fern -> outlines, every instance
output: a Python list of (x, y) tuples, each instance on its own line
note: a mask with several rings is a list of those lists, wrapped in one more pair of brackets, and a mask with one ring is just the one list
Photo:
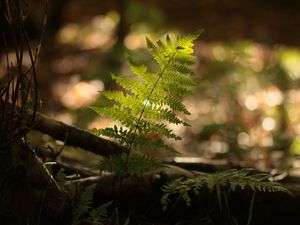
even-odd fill
[[(88, 186), (80, 193), (78, 200), (76, 201), (73, 213), (73, 223), (71, 224), (75, 225), (80, 224), (85, 221), (89, 224), (96, 225), (100, 225), (104, 223), (100, 222), (104, 220), (108, 217), (108, 207), (112, 206), (113, 201), (110, 201), (101, 205), (96, 208), (92, 208), (93, 198), (94, 192), (97, 184), (93, 184)], [(80, 218), (85, 214), (87, 215), (84, 219)]]
[(111, 156), (107, 160), (103, 160), (99, 162), (98, 167), (100, 170), (108, 172), (114, 172), (120, 175), (126, 175), (127, 173), (132, 174), (139, 174), (158, 168), (163, 167), (163, 164), (158, 160), (148, 156), (140, 154), (135, 153), (131, 153), (128, 158), (124, 154)]
[[(189, 125), (176, 114), (179, 113), (188, 115), (190, 114), (186, 107), (181, 103), (180, 98), (189, 93), (194, 83), (190, 78), (191, 72), (190, 65), (194, 63), (195, 57), (191, 55), (193, 52), (193, 41), (199, 36), (200, 31), (186, 36), (179, 37), (174, 41), (167, 35), (164, 41), (160, 40), (153, 42), (147, 38), (147, 46), (150, 51), (151, 55), (156, 62), (159, 68), (157, 72), (152, 72), (144, 65), (138, 65), (129, 55), (125, 56), (129, 66), (134, 75), (133, 77), (112, 76), (116, 83), (121, 86), (124, 91), (107, 91), (101, 92), (105, 97), (114, 102), (113, 106), (103, 107), (91, 107), (98, 115), (110, 117), (114, 120), (121, 122), (122, 126), (116, 126), (98, 130), (94, 128), (93, 132), (98, 135), (116, 139), (119, 143), (128, 149), (128, 153), (122, 154), (105, 159), (99, 164), (99, 168), (107, 171), (121, 173), (123, 169), (128, 173), (142, 173), (161, 165), (154, 159), (147, 156), (137, 155), (129, 156), (131, 151), (135, 149), (142, 149), (146, 147), (149, 149), (165, 149), (173, 152), (176, 151), (164, 143), (164, 138), (177, 140), (181, 139), (172, 130), (167, 127), (165, 123), (188, 126)], [(154, 133), (156, 138), (152, 138)]]
[(216, 193), (218, 202), (221, 209), (222, 206), (221, 188), (228, 187), (229, 190), (233, 191), (238, 188), (242, 189), (249, 188), (254, 192), (256, 191), (271, 192), (283, 192), (291, 194), (287, 189), (283, 187), (279, 184), (275, 182), (268, 181), (269, 175), (261, 174), (263, 173), (253, 174), (251, 169), (243, 169), (239, 170), (234, 169), (212, 174), (205, 174), (198, 176), (186, 179), (180, 178), (167, 185), (163, 187), (164, 194), (162, 197), (161, 202), (165, 210), (170, 202), (170, 195), (177, 195), (184, 200), (187, 206), (190, 206), (192, 200), (190, 196), (193, 193), (198, 195), (200, 190), (206, 188), (211, 192)]
[(73, 213), (74, 217), (73, 218), (73, 223), (74, 225), (79, 224), (80, 220), (79, 220), (82, 215), (88, 212), (91, 208), (93, 197), (94, 191), (96, 187), (96, 184), (92, 184), (92, 185), (86, 187), (82, 193), (80, 195), (78, 200), (75, 205), (75, 207)]
[(102, 223), (108, 216), (108, 208), (112, 205), (113, 201), (110, 201), (101, 205), (95, 209), (94, 209), (90, 212), (89, 213), (89, 218), (87, 220), (89, 224), (94, 225), (103, 225), (108, 223)]

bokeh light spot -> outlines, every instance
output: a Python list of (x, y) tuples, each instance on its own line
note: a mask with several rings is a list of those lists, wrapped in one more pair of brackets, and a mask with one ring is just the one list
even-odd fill
[(259, 104), (257, 103), (259, 103), (257, 97), (256, 97), (252, 95), (248, 96), (247, 96), (245, 100), (245, 105), (248, 110), (252, 111), (257, 109)]
[(264, 119), (262, 123), (262, 125), (263, 129), (267, 131), (271, 131), (275, 129), (276, 125), (276, 123), (275, 119), (271, 117), (268, 117)]
[(265, 98), (267, 105), (268, 105), (272, 107), (279, 105), (282, 103), (283, 99), (282, 93), (277, 89), (276, 88), (272, 88), (272, 89), (268, 91), (266, 95), (266, 100)]
[(250, 144), (250, 137), (246, 132), (242, 132), (238, 134), (237, 139), (239, 145), (245, 145), (243, 146), (248, 145)]

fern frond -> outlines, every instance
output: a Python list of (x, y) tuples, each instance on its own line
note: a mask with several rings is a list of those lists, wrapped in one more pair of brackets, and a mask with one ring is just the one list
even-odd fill
[[(188, 126), (176, 113), (190, 114), (186, 107), (180, 102), (180, 98), (191, 92), (190, 87), (195, 84), (190, 78), (192, 71), (189, 66), (194, 62), (195, 57), (190, 54), (193, 52), (193, 41), (199, 36), (199, 32), (193, 34), (181, 37), (174, 41), (167, 35), (165, 39), (154, 42), (146, 38), (147, 45), (151, 55), (158, 65), (158, 71), (151, 71), (144, 65), (140, 65), (136, 62), (127, 54), (126, 59), (133, 76), (131, 77), (112, 76), (116, 83), (121, 86), (124, 91), (104, 91), (101, 95), (114, 102), (114, 106), (101, 108), (97, 107), (90, 107), (97, 113), (102, 116), (106, 116), (121, 122), (123, 126), (102, 129), (93, 131), (95, 134), (117, 139), (121, 145), (127, 146), (130, 153), (132, 148), (153, 148), (173, 150), (164, 143), (163, 138), (179, 140), (180, 138), (162, 122)], [(126, 165), (122, 165), (122, 156), (117, 158), (113, 157), (107, 161), (103, 161), (102, 167), (112, 172), (120, 172), (130, 166), (130, 161), (126, 160)], [(157, 134), (158, 138), (151, 138), (151, 134)], [(119, 169), (115, 163), (120, 163)], [(127, 159), (131, 157), (126, 156)]]
[(161, 149), (165, 150), (173, 155), (175, 155), (179, 153), (173, 148), (166, 144), (165, 143), (161, 138), (157, 138), (157, 136), (160, 134), (154, 133), (150, 134), (149, 132), (147, 135), (142, 134), (138, 134), (135, 136), (136, 142), (134, 142), (134, 146), (133, 147), (152, 150), (156, 150)]
[(99, 161), (98, 165), (97, 163), (97, 168), (101, 171), (107, 172), (114, 173), (118, 174), (123, 175), (127, 174), (127, 170), (126, 159), (126, 155), (124, 154), (119, 154), (117, 155), (113, 155), (109, 157)]
[(121, 175), (125, 175), (130, 174), (130, 175), (139, 174), (164, 167), (164, 165), (158, 160), (152, 157), (140, 154), (135, 153), (131, 153), (128, 158), (126, 154), (113, 155), (100, 161), (97, 166), (99, 170), (114, 173)]
[(169, 199), (170, 195), (178, 195), (185, 201), (188, 206), (190, 205), (192, 200), (190, 196), (193, 193), (198, 194), (200, 190), (206, 188), (212, 192), (216, 193), (220, 205), (221, 203), (221, 187), (226, 187), (230, 190), (234, 191), (238, 188), (242, 189), (249, 188), (253, 191), (274, 192), (282, 192), (290, 194), (290, 192), (285, 188), (278, 183), (274, 182), (268, 181), (268, 175), (260, 173), (258, 174), (252, 174), (252, 170), (246, 169), (239, 170), (234, 169), (212, 174), (204, 174), (199, 176), (186, 179), (178, 179), (167, 185), (163, 187), (164, 194), (161, 200), (161, 202), (165, 208), (170, 203)]
[(84, 189), (80, 195), (78, 200), (75, 205), (75, 208), (73, 213), (74, 217), (74, 224), (78, 224), (79, 222), (79, 218), (91, 208), (93, 197), (94, 191), (96, 187), (96, 184), (91, 184), (93, 185), (88, 186)]
[(190, 113), (184, 105), (176, 98), (172, 96), (170, 96), (165, 99), (166, 104), (169, 105), (172, 110), (178, 111), (183, 113), (187, 115), (190, 115)]
[[(172, 40), (167, 34), (165, 41), (160, 40), (153, 42), (146, 37), (147, 45), (153, 58), (155, 59), (159, 66), (158, 73), (148, 72), (148, 68), (144, 65), (140, 65), (136, 62), (127, 54), (126, 59), (132, 72), (136, 75), (130, 78), (112, 75), (112, 78), (126, 91), (107, 91), (101, 92), (105, 97), (115, 102), (114, 106), (101, 108), (95, 107), (90, 107), (101, 116), (108, 116), (115, 120), (119, 120), (129, 130), (125, 133), (113, 128), (108, 128), (95, 133), (117, 139), (122, 143), (127, 143), (130, 138), (140, 135), (140, 137), (147, 136), (147, 133), (155, 132), (163, 137), (179, 139), (179, 137), (175, 135), (169, 130), (158, 122), (163, 120), (169, 123), (188, 125), (175, 114), (179, 112), (189, 115), (190, 114), (186, 107), (180, 102), (179, 98), (191, 92), (189, 88), (193, 83), (189, 76), (192, 72), (189, 65), (194, 61), (195, 57), (191, 55), (194, 40), (198, 37), (199, 33), (185, 36), (177, 39), (177, 42)], [(135, 147), (140, 145), (132, 143)]]
[(129, 134), (127, 133), (129, 132), (128, 129), (121, 127), (119, 127), (115, 125), (114, 127), (109, 127), (102, 129), (93, 129), (92, 131), (95, 135), (100, 136), (100, 135), (105, 136), (110, 138), (114, 138), (118, 140), (121, 146), (122, 145), (126, 146), (129, 144), (130, 140), (128, 137)]
[(91, 109), (92, 109), (100, 115), (103, 116), (111, 117), (113, 120), (117, 120), (119, 121), (127, 127), (131, 127), (134, 126), (134, 122), (137, 120), (136, 117), (132, 116), (127, 109), (125, 109), (121, 110), (117, 105), (115, 105), (111, 107), (91, 107)]
[(157, 169), (164, 167), (160, 160), (158, 160), (152, 157), (140, 154), (130, 154), (129, 158), (128, 169), (129, 173), (132, 174), (141, 174), (152, 170)]
[[(131, 90), (129, 91), (133, 94), (138, 94), (142, 96), (146, 96), (147, 96), (148, 92), (148, 89), (146, 88), (144, 84), (143, 84), (139, 81), (138, 80), (126, 77), (116, 76), (112, 76), (112, 80), (113, 78), (116, 82), (118, 84), (124, 88), (124, 89)], [(145, 98), (147, 97), (143, 97)]]
[(95, 209), (93, 209), (90, 213), (89, 211), (89, 216), (88, 220), (89, 224), (94, 225), (103, 225), (105, 224), (100, 222), (108, 217), (108, 208), (112, 206), (113, 201), (110, 201), (101, 205)]
[(187, 54), (189, 54), (193, 52), (193, 41), (196, 40), (203, 31), (202, 29), (200, 30), (199, 30), (190, 34), (183, 36), (178, 38), (177, 44), (177, 48), (180, 48), (180, 51), (184, 52), (185, 50)]

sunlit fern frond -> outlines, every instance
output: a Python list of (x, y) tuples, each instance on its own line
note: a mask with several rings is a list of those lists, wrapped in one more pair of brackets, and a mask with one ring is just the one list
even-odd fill
[[(98, 115), (109, 117), (116, 121), (121, 122), (121, 127), (116, 127), (94, 130), (94, 134), (115, 138), (120, 144), (129, 148), (127, 149), (146, 147), (144, 146), (169, 149), (164, 143), (163, 138), (179, 140), (181, 138), (175, 134), (164, 124), (168, 123), (187, 126), (188, 125), (182, 118), (178, 116), (178, 113), (189, 115), (189, 110), (181, 103), (181, 98), (189, 93), (194, 83), (190, 78), (192, 71), (189, 66), (194, 63), (195, 59), (193, 55), (193, 42), (200, 35), (200, 31), (192, 34), (177, 38), (177, 40), (173, 40), (167, 35), (165, 39), (154, 42), (146, 38), (147, 45), (151, 55), (158, 65), (158, 71), (152, 71), (145, 65), (141, 65), (128, 55), (126, 55), (126, 59), (133, 76), (129, 77), (112, 75), (112, 77), (118, 85), (122, 87), (122, 91), (118, 90), (114, 91), (105, 91), (101, 94), (113, 102), (113, 106), (105, 107), (91, 107)], [(159, 135), (159, 138), (150, 138), (153, 133)]]

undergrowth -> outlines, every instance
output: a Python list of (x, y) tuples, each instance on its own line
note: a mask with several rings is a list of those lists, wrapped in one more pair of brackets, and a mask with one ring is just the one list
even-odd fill
[[(105, 225), (108, 220), (109, 222), (109, 207), (112, 205), (113, 201), (110, 201), (95, 207), (93, 203), (94, 192), (96, 188), (96, 184), (92, 184), (82, 188), (77, 180), (72, 180), (79, 175), (73, 174), (68, 177), (65, 171), (62, 167), (56, 174), (54, 178), (57, 183), (62, 190), (68, 194), (68, 196), (72, 203), (72, 225), (86, 224), (95, 225)], [(57, 164), (54, 162), (46, 162), (45, 165), (51, 174), (53, 174), (53, 165)]]
[(198, 196), (202, 190), (208, 190), (210, 194), (216, 196), (219, 212), (226, 211), (230, 224), (238, 224), (237, 220), (232, 216), (229, 208), (228, 197), (229, 193), (237, 190), (238, 189), (244, 190), (248, 189), (252, 191), (252, 195), (249, 209), (249, 213), (246, 225), (251, 223), (256, 192), (256, 191), (267, 192), (282, 192), (292, 195), (289, 191), (278, 183), (269, 181), (270, 175), (256, 172), (252, 169), (233, 169), (225, 171), (208, 174), (201, 174), (201, 175), (189, 178), (179, 178), (168, 184), (163, 187), (163, 191), (164, 193), (161, 199), (161, 203), (165, 211), (170, 204), (172, 196), (176, 196), (176, 200), (182, 199), (187, 206), (191, 206), (193, 200), (191, 196)]
[[(194, 83), (190, 78), (192, 71), (189, 66), (194, 63), (193, 48), (193, 42), (199, 37), (200, 31), (173, 40), (167, 35), (165, 39), (153, 42), (147, 38), (147, 46), (158, 67), (158, 71), (152, 71), (145, 65), (136, 63), (128, 54), (125, 58), (133, 75), (129, 77), (113, 75), (112, 77), (121, 88), (118, 90), (101, 92), (104, 96), (113, 102), (112, 106), (102, 107), (90, 107), (101, 116), (109, 117), (115, 121), (119, 121), (122, 125), (92, 130), (94, 134), (103, 136), (117, 140), (119, 144), (125, 147), (126, 151), (120, 154), (111, 156), (102, 160), (98, 164), (99, 170), (114, 173), (120, 178), (120, 187), (122, 183), (122, 178), (128, 175), (141, 174), (164, 166), (159, 160), (150, 156), (143, 154), (143, 150), (148, 149), (177, 152), (165, 143), (165, 139), (181, 140), (181, 138), (166, 125), (171, 124), (190, 126), (180, 115), (189, 115), (190, 113), (181, 100), (185, 95), (189, 94)], [(243, 190), (247, 188), (253, 192), (250, 205), (247, 225), (251, 223), (252, 214), (256, 191), (271, 192), (290, 192), (277, 183), (268, 181), (267, 174), (255, 173), (247, 169), (231, 170), (210, 174), (204, 174), (188, 178), (180, 178), (163, 187), (162, 206), (166, 209), (170, 204), (170, 196), (177, 196), (185, 201), (187, 206), (191, 205), (192, 199), (191, 195), (197, 195), (202, 189), (208, 189), (210, 193), (216, 196), (220, 210), (228, 208), (227, 195), (229, 191), (234, 191), (238, 188)], [(236, 220), (232, 217), (232, 224), (237, 224)]]

